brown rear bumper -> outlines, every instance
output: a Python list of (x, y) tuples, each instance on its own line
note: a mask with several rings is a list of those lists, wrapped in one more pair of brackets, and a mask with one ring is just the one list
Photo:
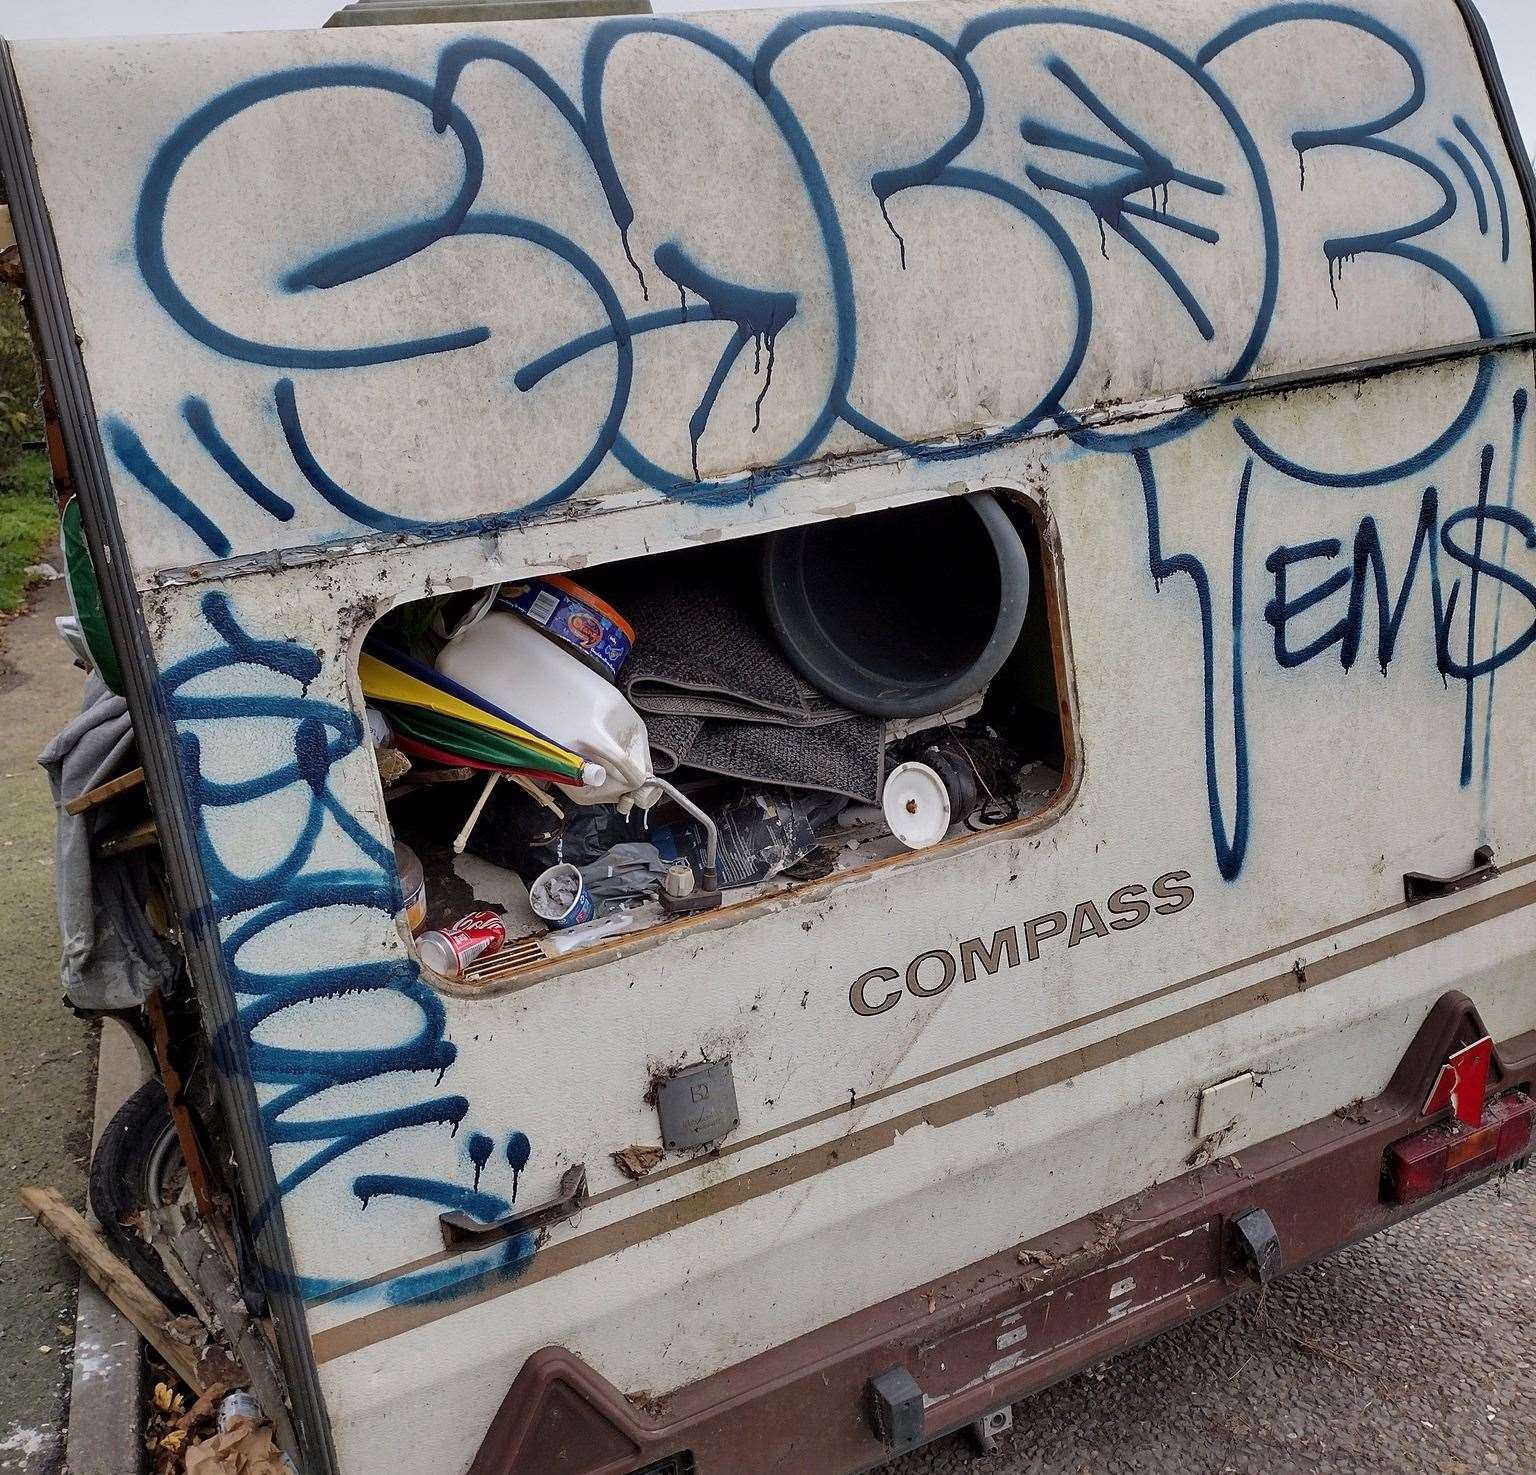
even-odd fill
[[(629, 1400), (579, 1359), (557, 1347), (530, 1356), (504, 1400), (468, 1475), (627, 1475), (677, 1456), (676, 1475), (850, 1475), (888, 1460), (896, 1450), (878, 1432), (870, 1382), (894, 1367), (907, 1368), (924, 1394), (923, 1440), (938, 1437), (1255, 1288), (1255, 1275), (1234, 1244), (1233, 1221), (1262, 1209), (1279, 1235), (1279, 1269), (1287, 1272), (1378, 1231), (1489, 1176), (1468, 1179), (1449, 1193), (1404, 1208), (1381, 1199), (1382, 1158), (1387, 1145), (1425, 1124), (1419, 1111), (1447, 1055), (1485, 1032), (1469, 1000), (1449, 993), (1435, 1005), (1383, 1095), (1217, 1162), (787, 1343), (643, 1406)], [(1535, 1032), (1509, 1040), (1496, 1050), (1488, 1094), (1530, 1087), (1536, 1074)]]

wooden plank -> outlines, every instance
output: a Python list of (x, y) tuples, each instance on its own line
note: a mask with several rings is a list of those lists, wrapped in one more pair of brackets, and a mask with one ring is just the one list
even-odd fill
[(463, 782), (474, 776), (478, 771), (469, 767), (445, 767), (447, 768), (412, 770), (408, 776), (384, 789), (383, 798), (388, 802), (425, 787), (446, 783)]
[(104, 783), (66, 803), (64, 807), (66, 815), (77, 816), (119, 795), (143, 784), (145, 779), (144, 768), (138, 767)]
[(128, 831), (101, 842), (96, 848), (97, 855), (104, 858), (122, 854), (145, 848), (158, 843), (159, 837), (155, 821), (151, 818)]
[(55, 1237), (97, 1287), (116, 1305), (180, 1378), (200, 1396), (220, 1378), (228, 1379), (231, 1363), (221, 1352), (208, 1356), (173, 1333), (173, 1315), (125, 1263), (110, 1250), (100, 1235), (53, 1188), (25, 1187), (18, 1193), (23, 1206)]

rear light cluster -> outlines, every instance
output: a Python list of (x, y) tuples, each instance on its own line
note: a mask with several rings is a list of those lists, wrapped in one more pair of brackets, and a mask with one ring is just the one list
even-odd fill
[(1385, 1160), (1386, 1196), (1390, 1202), (1407, 1203), (1431, 1195), (1498, 1166), (1513, 1163), (1529, 1154), (1536, 1117), (1536, 1103), (1521, 1091), (1512, 1091), (1489, 1102), (1476, 1126), (1455, 1120), (1428, 1128), (1389, 1146)]

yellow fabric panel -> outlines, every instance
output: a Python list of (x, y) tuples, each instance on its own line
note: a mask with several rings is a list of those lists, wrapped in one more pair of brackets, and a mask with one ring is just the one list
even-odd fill
[(516, 724), (511, 723), (364, 653), (359, 660), (359, 675), (365, 696), (381, 701), (417, 707), (464, 721), (515, 740), (565, 763), (574, 763), (579, 769), (584, 760), (577, 754)]

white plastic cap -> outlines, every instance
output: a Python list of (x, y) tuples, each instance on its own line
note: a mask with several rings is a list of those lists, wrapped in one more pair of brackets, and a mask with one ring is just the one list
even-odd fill
[(951, 800), (941, 777), (933, 768), (918, 762), (906, 762), (893, 769), (887, 778), (882, 796), (882, 809), (889, 829), (908, 849), (926, 848), (943, 839), (953, 821)]

